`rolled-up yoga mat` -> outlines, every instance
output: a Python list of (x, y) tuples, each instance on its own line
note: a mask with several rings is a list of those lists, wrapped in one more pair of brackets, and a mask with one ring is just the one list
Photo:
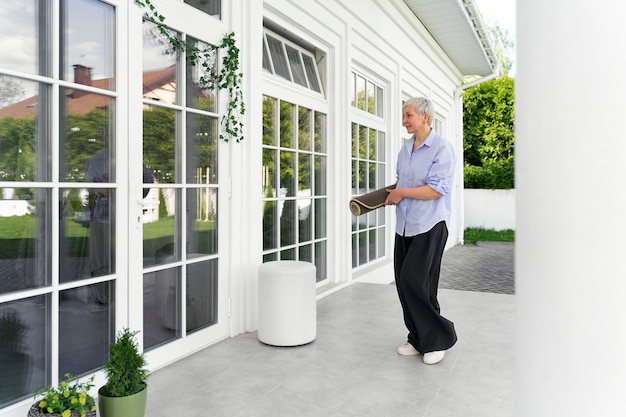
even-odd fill
[(371, 192), (351, 199), (349, 204), (351, 213), (356, 216), (360, 216), (383, 206), (383, 204), (386, 199), (388, 194), (387, 189), (393, 189), (397, 186), (393, 184), (388, 186), (387, 186)]

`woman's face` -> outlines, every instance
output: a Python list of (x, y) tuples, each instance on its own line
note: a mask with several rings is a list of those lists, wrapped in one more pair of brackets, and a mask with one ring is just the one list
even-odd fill
[(408, 134), (413, 134), (419, 131), (424, 130), (425, 127), (429, 129), (428, 120), (427, 122), (428, 117), (426, 114), (422, 115), (419, 115), (412, 106), (408, 106), (403, 109), (403, 116), (402, 121), (403, 125), (407, 130)]

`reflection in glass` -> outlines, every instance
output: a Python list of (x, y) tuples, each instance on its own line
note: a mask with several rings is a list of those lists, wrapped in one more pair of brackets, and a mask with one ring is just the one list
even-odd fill
[(217, 54), (215, 49), (213, 49), (207, 44), (191, 37), (187, 37), (187, 41), (199, 49), (203, 55), (206, 53), (210, 58), (207, 62), (203, 61), (201, 66), (199, 62), (192, 63), (188, 60), (186, 66), (187, 77), (186, 78), (186, 102), (187, 106), (206, 111), (215, 112), (217, 108), (216, 97), (217, 85), (213, 84), (213, 88), (206, 88), (204, 80), (212, 79), (211, 73), (216, 71), (216, 62)]
[(50, 76), (50, 68), (41, 55), (50, 50), (50, 42), (52, 38), (49, 25), (46, 23), (50, 21), (52, 2), (37, 0), (3, 0), (2, 5), (2, 24), (0, 24), (0, 37), (3, 41), (2, 67), (17, 71), (46, 76)]
[(143, 163), (154, 175), (155, 182), (162, 184), (169, 184), (177, 182), (178, 170), (176, 164), (177, 151), (175, 138), (176, 118), (176, 113), (174, 110), (162, 108), (154, 106), (146, 106), (143, 112)]
[(264, 148), (263, 151), (263, 171), (262, 175), (263, 193), (263, 198), (269, 198), (276, 197), (276, 150)]
[(63, 291), (59, 293), (59, 377), (69, 373), (73, 375), (83, 375), (94, 371), (102, 366), (108, 360), (108, 346), (114, 339), (115, 313), (114, 281), (108, 281), (97, 284)]
[(186, 316), (186, 331), (190, 332), (202, 329), (214, 324), (218, 321), (218, 259), (213, 259), (187, 265), (187, 282), (186, 289), (187, 293)]
[(152, 188), (148, 199), (149, 203), (144, 202), (143, 233), (143, 246), (144, 266), (156, 265), (180, 260), (180, 237), (181, 231), (180, 204), (181, 200), (180, 196), (181, 190), (169, 188)]
[(315, 243), (315, 255), (316, 277), (316, 281), (319, 282), (327, 278), (327, 241), (321, 241)]
[[(60, 281), (65, 282), (111, 274), (115, 272), (115, 198), (116, 194), (114, 189), (108, 188), (93, 188), (87, 189), (69, 188), (60, 190), (62, 213), (62, 219), (59, 226), (60, 240)], [(103, 291), (98, 296), (99, 301), (105, 303), (109, 301), (107, 293)]]
[(280, 210), (280, 231), (281, 241), (280, 239), (281, 246), (286, 246), (294, 244), (296, 241), (295, 235), (296, 235), (296, 200), (287, 200), (278, 203), (282, 205), (282, 210)]
[(295, 105), (287, 102), (280, 102), (280, 146), (286, 148), (295, 148), (295, 119), (294, 115), (295, 109)]
[(217, 254), (217, 189), (213, 188), (191, 188), (186, 191), (187, 195), (187, 256), (191, 258), (206, 254)]
[(221, 0), (184, 0), (185, 3), (199, 10), (212, 16), (220, 17)]
[[(177, 104), (177, 94), (176, 85), (177, 75), (176, 66), (178, 51), (164, 35), (160, 31), (158, 25), (148, 21), (143, 21), (143, 48), (142, 52), (143, 60), (144, 99), (152, 101), (162, 102), (170, 104)], [(178, 38), (180, 35), (168, 28), (171, 35)]]
[(114, 80), (115, 8), (101, 1), (85, 0), (63, 0), (62, 4), (64, 29), (60, 31), (62, 38), (62, 72), (64, 80), (95, 87), (111, 90), (115, 88)]
[(0, 154), (0, 181), (13, 181), (17, 182), (36, 181), (49, 181), (51, 176), (50, 167), (49, 136), (49, 115), (46, 111), (46, 104), (49, 100), (50, 94), (50, 87), (44, 84), (36, 83), (5, 75), (0, 75), (0, 143), (2, 147)]
[(271, 97), (263, 96), (263, 143), (265, 145), (276, 145), (276, 125), (277, 121), (276, 116), (276, 99)]
[(326, 231), (326, 198), (319, 198), (314, 200), (315, 204), (315, 211), (314, 209), (315, 216), (314, 220), (315, 228), (315, 239), (327, 238)]
[(303, 245), (299, 247), (298, 259), (301, 261), (310, 262), (314, 261), (313, 260), (312, 247), (314, 246), (309, 244), (310, 245)]
[(33, 390), (46, 388), (51, 376), (45, 372), (49, 367), (50, 357), (47, 348), (49, 342), (46, 338), (50, 336), (46, 330), (46, 317), (49, 312), (50, 300), (46, 294), (0, 304), (0, 409), (21, 399), (32, 398)]
[(263, 249), (265, 250), (278, 248), (278, 243), (277, 239), (278, 233), (278, 224), (277, 220), (278, 216), (277, 205), (276, 201), (264, 201), (263, 218)]
[(315, 123), (314, 124), (315, 146), (314, 152), (318, 152), (325, 153), (327, 144), (326, 122), (326, 115), (321, 113), (316, 112), (314, 118)]
[(280, 153), (280, 177), (281, 197), (285, 196), (292, 197), (296, 195), (296, 188), (295, 183), (296, 177), (294, 172), (296, 157), (296, 152), (282, 151)]
[(298, 215), (299, 237), (299, 242), (304, 242), (308, 241), (312, 239), (312, 232), (311, 228), (312, 220), (311, 212), (312, 200), (310, 199), (298, 199)]
[(50, 252), (52, 203), (50, 190), (46, 189), (26, 188), (3, 188), (2, 193), (2, 216), (0, 216), (0, 288), (0, 294), (49, 285), (51, 277), (51, 263)]
[(298, 110), (299, 121), (298, 140), (298, 149), (303, 150), (311, 150), (312, 128), (311, 121), (312, 117), (312, 110), (308, 109), (304, 107), (299, 107)]
[(89, 93), (79, 93), (74, 90), (66, 88), (60, 88), (60, 94), (62, 102), (61, 111), (63, 115), (59, 165), (62, 178), (67, 182), (82, 182), (105, 183), (115, 182), (115, 144), (114, 129), (110, 128), (113, 122), (114, 99), (101, 95)]
[(143, 289), (143, 343), (146, 350), (159, 346), (177, 338), (180, 334), (181, 315), (180, 310), (181, 272), (180, 266), (144, 274)]
[(311, 154), (298, 153), (298, 196), (300, 197), (311, 196), (312, 191), (311, 182)]
[(326, 159), (328, 159), (324, 156), (320, 156), (316, 155), (314, 158), (315, 163), (314, 182), (315, 187), (315, 191), (314, 195), (319, 196), (326, 195)]
[(218, 159), (217, 155), (218, 139), (218, 122), (216, 118), (207, 116), (203, 116), (191, 113), (187, 113), (187, 157), (186, 161), (187, 165), (187, 182), (194, 184), (217, 184), (217, 169)]

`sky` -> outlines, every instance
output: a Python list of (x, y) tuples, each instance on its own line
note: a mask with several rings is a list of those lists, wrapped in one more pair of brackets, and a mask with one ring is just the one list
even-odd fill
[[(492, 27), (499, 25), (501, 29), (508, 31), (508, 38), (516, 44), (516, 0), (474, 0), (482, 16), (484, 24), (490, 27)], [(513, 66), (508, 76), (514, 76), (515, 72), (515, 46), (512, 53)]]
[(513, 40), (516, 32), (516, 14), (515, 12), (516, 0), (475, 0), (475, 4), (477, 5), (485, 23), (490, 26), (500, 25), (500, 27), (507, 30)]

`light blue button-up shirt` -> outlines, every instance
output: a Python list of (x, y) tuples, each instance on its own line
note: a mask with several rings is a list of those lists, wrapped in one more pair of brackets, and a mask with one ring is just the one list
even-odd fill
[(398, 178), (397, 188), (410, 188), (428, 185), (442, 196), (432, 200), (421, 200), (409, 198), (403, 198), (396, 207), (396, 233), (409, 237), (427, 232), (442, 220), (449, 224), (451, 212), (451, 198), (456, 157), (451, 143), (432, 130), (426, 139), (416, 150), (412, 151), (415, 136), (408, 140), (398, 154), (396, 177)]

